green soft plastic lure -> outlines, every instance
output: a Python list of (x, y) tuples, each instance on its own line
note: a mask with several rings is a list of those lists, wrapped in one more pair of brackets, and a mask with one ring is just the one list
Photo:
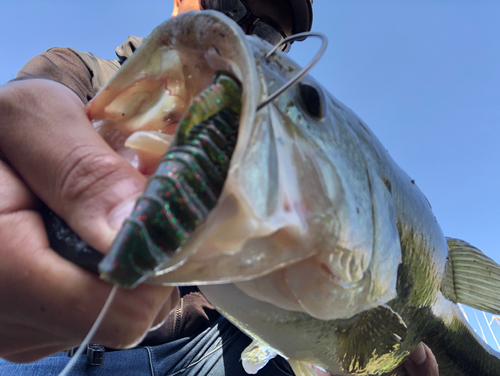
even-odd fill
[(121, 287), (132, 288), (148, 278), (158, 266), (168, 261), (171, 257), (189, 238), (194, 231), (205, 219), (210, 211), (216, 204), (224, 184), (232, 155), (236, 145), (241, 107), (241, 88), (238, 82), (226, 73), (218, 72), (214, 77), (213, 84), (203, 91), (191, 101), (189, 108), (180, 121), (176, 133), (176, 139), (157, 165), (156, 171), (149, 179), (144, 192), (137, 201), (132, 215), (125, 221), (108, 254), (98, 266), (101, 278)]

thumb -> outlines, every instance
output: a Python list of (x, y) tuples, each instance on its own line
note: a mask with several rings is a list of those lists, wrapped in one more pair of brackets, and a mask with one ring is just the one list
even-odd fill
[(39, 79), (35, 80), (13, 82), (3, 86), (0, 92), (0, 108), (3, 119), (0, 151), (37, 196), (68, 223), (90, 246), (104, 253), (107, 251), (122, 221), (131, 211), (136, 197), (144, 188), (145, 178), (106, 144), (94, 129), (87, 117), (82, 103), (75, 93), (61, 84), (46, 80)]
[(411, 354), (409, 358), (404, 364), (409, 376), (439, 376), (438, 365), (436, 359), (429, 347), (422, 343), (420, 343)]

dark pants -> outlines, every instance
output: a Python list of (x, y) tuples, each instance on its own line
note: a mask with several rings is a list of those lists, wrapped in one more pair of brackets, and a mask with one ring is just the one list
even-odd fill
[[(104, 353), (104, 364), (100, 366), (88, 366), (86, 354), (82, 355), (70, 375), (110, 376), (114, 375), (193, 376), (213, 375), (218, 376), (247, 376), (241, 365), (241, 352), (250, 344), (251, 340), (225, 319), (221, 317), (218, 321), (202, 333), (194, 338), (185, 338), (158, 346), (145, 347), (119, 351), (112, 351)], [(0, 376), (24, 375), (35, 376), (57, 376), (70, 359), (65, 352), (53, 355), (33, 363), (25, 364), (16, 364), (0, 359)], [(260, 376), (278, 376), (293, 375), (288, 364), (281, 358), (272, 361), (256, 374)]]

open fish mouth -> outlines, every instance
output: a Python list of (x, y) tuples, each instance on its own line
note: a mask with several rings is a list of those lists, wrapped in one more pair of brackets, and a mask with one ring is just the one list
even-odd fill
[[(240, 27), (218, 11), (189, 12), (169, 20), (157, 28), (119, 71), (88, 105), (87, 114), (103, 138), (117, 151), (132, 162), (145, 174), (153, 173), (152, 168), (164, 154), (172, 141), (173, 127), (186, 111), (192, 98), (211, 84), (215, 71), (225, 71), (237, 79), (242, 85), (242, 104), (238, 140), (248, 138), (254, 122), (256, 107), (267, 95), (264, 86), (258, 84), (258, 77), (252, 52)], [(189, 259), (205, 269), (210, 269), (206, 262), (213, 254), (214, 244), (204, 240), (203, 252), (198, 252), (197, 234), (204, 230), (200, 227), (186, 245), (153, 271), (149, 271), (149, 276), (163, 274), (179, 267)], [(238, 246), (227, 244), (223, 250), (216, 249), (220, 265), (231, 259)], [(238, 275), (237, 279), (243, 279), (263, 273), (261, 266), (244, 277), (240, 272), (231, 272), (228, 278), (232, 279), (234, 274)], [(237, 211), (235, 205), (225, 205), (221, 210), (217, 207), (212, 211)], [(186, 285), (201, 282), (183, 273)], [(232, 261), (225, 265), (219, 266), (219, 270), (230, 270), (233, 265)], [(221, 276), (217, 272), (215, 277), (200, 276), (204, 279), (220, 280)], [(241, 242), (239, 234), (235, 234), (233, 242)], [(183, 284), (177, 278), (170, 284)], [(248, 260), (241, 260), (244, 265), (253, 264)], [(238, 201), (229, 197), (226, 201)], [(273, 231), (266, 228), (265, 232)], [(233, 160), (238, 158), (233, 154)]]
[[(401, 257), (391, 192), (380, 176), (370, 171), (377, 163), (363, 151), (364, 139), (374, 137), (357, 119), (352, 112), (334, 99), (326, 96), (319, 85), (307, 76), (299, 87), (293, 87), (269, 105), (257, 111), (258, 105), (293, 77), (301, 68), (279, 52), (270, 58), (265, 57), (273, 46), (255, 37), (246, 36), (236, 23), (219, 12), (189, 12), (169, 20), (157, 28), (87, 107), (89, 117), (104, 138), (120, 153), (130, 152), (129, 145), (157, 161), (169, 144), (173, 125), (188, 108), (191, 99), (210, 84), (215, 71), (226, 71), (242, 85), (242, 103), (236, 147), (232, 156), (224, 186), (216, 205), (183, 245), (163, 259), (135, 281), (176, 285), (201, 285), (233, 283), (248, 295), (290, 310), (304, 311), (318, 318), (329, 319), (348, 317), (366, 309), (386, 303), (395, 296), (397, 270)], [(116, 261), (111, 252), (101, 264), (101, 269), (115, 267)], [(329, 114), (338, 113), (339, 107), (347, 122)], [(147, 174), (150, 170), (145, 161), (142, 167)], [(144, 136), (145, 142), (134, 138)], [(126, 243), (126, 236), (118, 242)]]
[(95, 127), (106, 141), (116, 150), (130, 160), (131, 149), (153, 155), (138, 155), (139, 159), (150, 157), (153, 161), (141, 161), (153, 165), (166, 150), (172, 141), (178, 122), (188, 108), (192, 98), (210, 85), (214, 73), (219, 70), (228, 72), (241, 82), (243, 87), (243, 97), (242, 120), (251, 123), (259, 97), (264, 94), (245, 89), (258, 78), (243, 32), (223, 18), (218, 12), (210, 11), (202, 16), (194, 12), (170, 19), (153, 31), (140, 48), (87, 106), (87, 112)]

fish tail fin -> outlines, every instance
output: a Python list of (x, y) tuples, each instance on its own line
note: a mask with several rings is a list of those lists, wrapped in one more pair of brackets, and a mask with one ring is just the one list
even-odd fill
[(487, 345), (475, 332), (457, 306), (449, 303), (461, 303), (477, 309), (494, 313), (500, 313), (500, 301), (497, 292), (500, 287), (500, 266), (475, 247), (464, 241), (447, 237), (449, 256), (441, 288), (443, 305), (448, 304), (451, 308), (445, 312), (435, 327), (429, 332), (424, 341), (432, 350), (439, 365), (440, 374), (447, 375), (485, 375), (500, 376), (500, 354)]
[(500, 314), (500, 299), (498, 293), (500, 289), (500, 265), (485, 255), (478, 249), (465, 241), (451, 238), (447, 238), (449, 250), (449, 257), (445, 272), (441, 288), (444, 296), (455, 303), (462, 303), (474, 308), (495, 314)]

